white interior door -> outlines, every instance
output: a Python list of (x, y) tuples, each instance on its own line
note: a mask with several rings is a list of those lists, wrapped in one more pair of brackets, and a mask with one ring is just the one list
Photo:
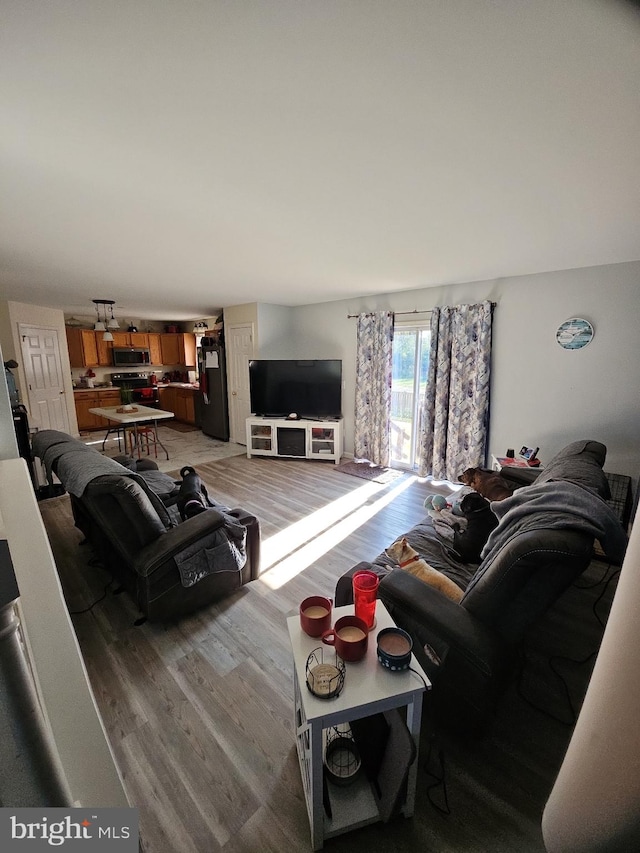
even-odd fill
[(20, 323), (19, 327), (24, 370), (27, 383), (28, 393), (29, 424), (31, 428), (52, 429), (70, 432), (60, 354), (58, 333), (56, 329), (27, 326)]
[(250, 415), (249, 362), (254, 356), (253, 342), (254, 338), (253, 323), (245, 324), (231, 325), (225, 328), (225, 338), (227, 350), (227, 361), (229, 409), (230, 440), (240, 444), (246, 444), (246, 418)]

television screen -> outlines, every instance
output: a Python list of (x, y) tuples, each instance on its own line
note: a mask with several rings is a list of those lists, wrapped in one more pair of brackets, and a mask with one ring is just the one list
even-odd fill
[(342, 365), (341, 360), (251, 360), (249, 366), (251, 412), (256, 415), (279, 417), (285, 417), (294, 412), (301, 417), (322, 419), (341, 417)]

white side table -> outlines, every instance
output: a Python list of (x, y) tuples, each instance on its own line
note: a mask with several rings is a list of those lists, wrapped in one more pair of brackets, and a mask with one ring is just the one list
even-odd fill
[[(410, 767), (402, 813), (409, 818), (414, 809), (423, 690), (431, 683), (413, 656), (411, 665), (425, 680), (409, 670), (393, 673), (378, 663), (376, 651), (376, 638), (379, 630), (395, 625), (382, 602), (378, 601), (376, 611), (377, 626), (370, 633), (367, 654), (361, 661), (346, 664), (346, 674), (343, 689), (339, 696), (331, 699), (322, 699), (313, 695), (306, 686), (305, 666), (310, 653), (319, 647), (325, 649), (325, 660), (331, 660), (334, 653), (332, 646), (323, 646), (321, 641), (307, 636), (300, 627), (299, 615), (289, 617), (287, 622), (294, 658), (295, 713), (294, 722), (298, 755), (314, 850), (321, 849), (325, 840), (348, 831), (380, 820), (378, 808), (368, 781), (364, 775), (345, 787), (334, 786), (328, 783), (332, 814), (330, 819), (325, 813), (323, 805), (323, 729), (385, 711), (406, 706), (406, 722), (416, 747), (416, 758)], [(353, 614), (353, 605), (333, 609), (333, 621), (344, 615)]]

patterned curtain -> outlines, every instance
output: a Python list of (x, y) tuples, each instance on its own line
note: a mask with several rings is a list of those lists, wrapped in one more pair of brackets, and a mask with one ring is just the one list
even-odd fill
[(361, 313), (358, 318), (357, 345), (354, 454), (356, 458), (365, 459), (382, 466), (388, 466), (390, 457), (390, 436), (393, 332), (394, 316), (391, 312)]
[(428, 379), (424, 403), (420, 441), (419, 475), (457, 482), (459, 474), (468, 467), (484, 466), (486, 456), (486, 442), (488, 430), (492, 325), (492, 303), (484, 302), (479, 304), (434, 308), (431, 315), (431, 343)]

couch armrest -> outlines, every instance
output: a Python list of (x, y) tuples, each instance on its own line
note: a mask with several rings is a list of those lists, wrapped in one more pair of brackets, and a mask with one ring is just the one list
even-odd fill
[(446, 656), (453, 648), (463, 658), (490, 676), (495, 650), (504, 646), (496, 634), (464, 608), (416, 577), (399, 569), (394, 569), (380, 581), (379, 596), (396, 622), (402, 627), (408, 623), (414, 628), (413, 635), (426, 640), (440, 658), (443, 651)]
[(247, 565), (243, 571), (248, 573), (248, 578), (245, 573), (245, 581), (258, 579), (260, 572), (261, 544), (261, 539), (260, 524), (258, 518), (241, 508), (233, 508), (226, 513), (233, 517), (247, 528), (247, 541), (246, 545), (247, 555)]
[(576, 580), (589, 565), (592, 555), (593, 537), (585, 532), (563, 528), (520, 531), (504, 544), (496, 556), (483, 561), (467, 588), (461, 605), (485, 625), (490, 626), (509, 643), (519, 642), (530, 628), (553, 604), (562, 593)]
[(450, 600), (437, 590), (400, 569), (393, 569), (380, 583), (379, 594), (397, 625), (407, 631), (413, 639), (413, 652), (434, 685), (428, 699), (434, 722), (468, 736), (482, 734), (490, 724), (496, 702), (512, 675), (517, 651), (461, 605)]
[(210, 509), (184, 521), (180, 524), (166, 531), (151, 543), (139, 550), (132, 560), (132, 567), (136, 573), (143, 577), (147, 576), (168, 560), (172, 558), (189, 546), (218, 529), (224, 525), (224, 517), (214, 509)]
[[(137, 574), (143, 577), (147, 577), (162, 564), (171, 559), (187, 547), (225, 525), (224, 515), (212, 508), (188, 519), (177, 526), (168, 530), (154, 541), (140, 550), (132, 561), (132, 567)], [(260, 530), (258, 518), (241, 509), (232, 509), (227, 513), (247, 528), (247, 540), (246, 545), (248, 574), (245, 573), (245, 580), (253, 580), (258, 577), (260, 554)]]

